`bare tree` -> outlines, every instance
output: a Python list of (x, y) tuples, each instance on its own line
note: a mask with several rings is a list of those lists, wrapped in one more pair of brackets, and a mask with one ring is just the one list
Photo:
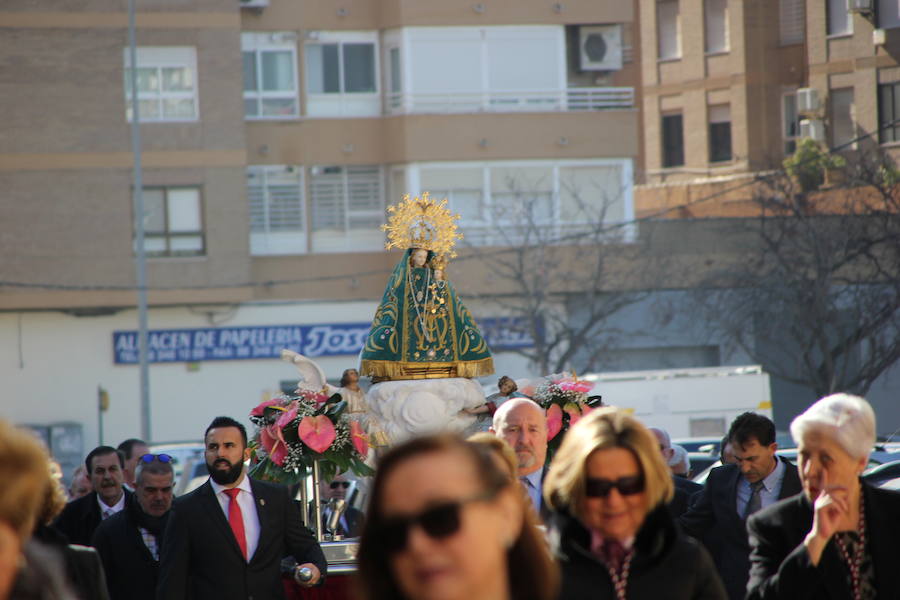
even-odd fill
[[(533, 341), (533, 346), (511, 350), (529, 359), (530, 366), (542, 375), (573, 369), (580, 373), (596, 370), (603, 352), (615, 344), (622, 332), (610, 324), (610, 319), (624, 308), (647, 297), (646, 279), (650, 279), (649, 270), (634, 269), (634, 260), (644, 252), (644, 244), (637, 241), (635, 223), (624, 223), (621, 215), (625, 190), (607, 181), (587, 181), (581, 176), (579, 181), (561, 181), (556, 200), (546, 185), (509, 177), (504, 193), (494, 196), (492, 242), (497, 250), (480, 250), (476, 255), (488, 272), (490, 292), (479, 297), (509, 319), (508, 326), (521, 328)], [(486, 241), (467, 231), (466, 235), (482, 244)]]
[[(754, 199), (760, 210), (759, 219), (744, 221), (734, 234), (748, 236), (747, 254), (708, 275), (694, 301), (714, 331), (778, 377), (811, 389), (818, 397), (841, 390), (865, 394), (875, 380), (900, 359), (900, 219), (896, 172), (885, 157), (854, 157), (852, 163), (820, 161), (814, 154), (802, 156), (784, 173), (759, 180)], [(844, 181), (828, 184), (826, 175), (837, 167)]]

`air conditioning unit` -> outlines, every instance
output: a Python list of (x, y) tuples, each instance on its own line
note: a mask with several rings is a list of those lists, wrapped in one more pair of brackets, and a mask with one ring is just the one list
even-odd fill
[(850, 13), (859, 13), (867, 16), (874, 14), (874, 0), (849, 0), (848, 7)]
[(621, 25), (603, 25), (583, 26), (579, 27), (579, 43), (580, 69), (586, 71), (599, 71), (620, 70), (623, 64), (622, 55), (622, 30)]
[(256, 9), (260, 9), (265, 8), (269, 6), (269, 0), (239, 0), (241, 8)]
[(825, 140), (825, 129), (823, 121), (818, 119), (804, 119), (800, 121), (800, 138), (810, 138), (815, 141), (822, 142)]
[(816, 113), (820, 107), (818, 92), (815, 88), (802, 88), (797, 90), (796, 95), (796, 99), (797, 109), (800, 114), (807, 114)]

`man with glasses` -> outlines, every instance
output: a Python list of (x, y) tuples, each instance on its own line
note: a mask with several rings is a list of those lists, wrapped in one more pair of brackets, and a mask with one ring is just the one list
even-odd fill
[(295, 579), (299, 585), (309, 587), (319, 584), (326, 573), (326, 563), (322, 550), (310, 532), (304, 527), (285, 486), (249, 479), (244, 463), (250, 457), (245, 426), (230, 417), (216, 417), (204, 434), (206, 464), (211, 478), (200, 487), (180, 498), (173, 507), (163, 539), (157, 596), (158, 600), (221, 600), (227, 598), (282, 599), (284, 594), (280, 573), (281, 558), (291, 555), (296, 561)]
[(155, 455), (148, 453), (136, 458), (135, 494), (122, 511), (101, 523), (94, 534), (92, 543), (100, 555), (103, 564), (111, 600), (154, 600), (159, 568), (159, 551), (173, 498), (174, 475), (171, 456), (164, 454)]
[(109, 446), (100, 446), (90, 451), (85, 460), (85, 466), (92, 485), (93, 492), (68, 503), (63, 511), (53, 524), (56, 529), (65, 535), (71, 544), (90, 545), (94, 532), (102, 521), (121, 511), (130, 500), (132, 493), (123, 488), (124, 457), (114, 448)]
[[(320, 482), (320, 498), (323, 504), (322, 509), (322, 519), (323, 527), (326, 527), (340, 499), (346, 501), (347, 493), (351, 483), (343, 474), (337, 474), (330, 483)], [(345, 505), (340, 517), (335, 531), (330, 533), (346, 537), (357, 537), (361, 534), (364, 522), (364, 512), (354, 507)]]

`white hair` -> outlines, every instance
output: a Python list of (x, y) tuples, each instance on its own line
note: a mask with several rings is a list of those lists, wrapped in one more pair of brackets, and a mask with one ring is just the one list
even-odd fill
[(874, 411), (868, 402), (861, 397), (843, 393), (839, 393), (824, 397), (813, 404), (791, 422), (790, 429), (794, 441), (799, 444), (804, 436), (813, 432), (817, 432), (835, 440), (850, 456), (856, 459), (867, 457), (871, 451), (875, 441), (875, 431), (876, 425)]
[(502, 403), (493, 415), (492, 428), (495, 432), (499, 432), (506, 420), (508, 413), (521, 406), (528, 406), (532, 407), (540, 414), (542, 418), (547, 418), (543, 408), (532, 400), (525, 398), (513, 398)]
[(683, 446), (676, 444), (672, 444), (673, 455), (668, 462), (668, 466), (673, 469), (673, 472), (687, 474), (690, 472), (690, 459), (687, 451)]

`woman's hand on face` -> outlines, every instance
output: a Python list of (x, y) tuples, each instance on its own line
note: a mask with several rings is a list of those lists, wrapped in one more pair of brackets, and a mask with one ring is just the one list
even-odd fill
[(813, 509), (814, 515), (812, 527), (804, 542), (810, 555), (812, 565), (817, 565), (821, 557), (822, 552), (830, 539), (836, 532), (846, 529), (846, 524), (850, 518), (849, 492), (846, 487), (837, 485), (829, 486), (826, 477), (823, 471), (822, 490), (815, 501)]

